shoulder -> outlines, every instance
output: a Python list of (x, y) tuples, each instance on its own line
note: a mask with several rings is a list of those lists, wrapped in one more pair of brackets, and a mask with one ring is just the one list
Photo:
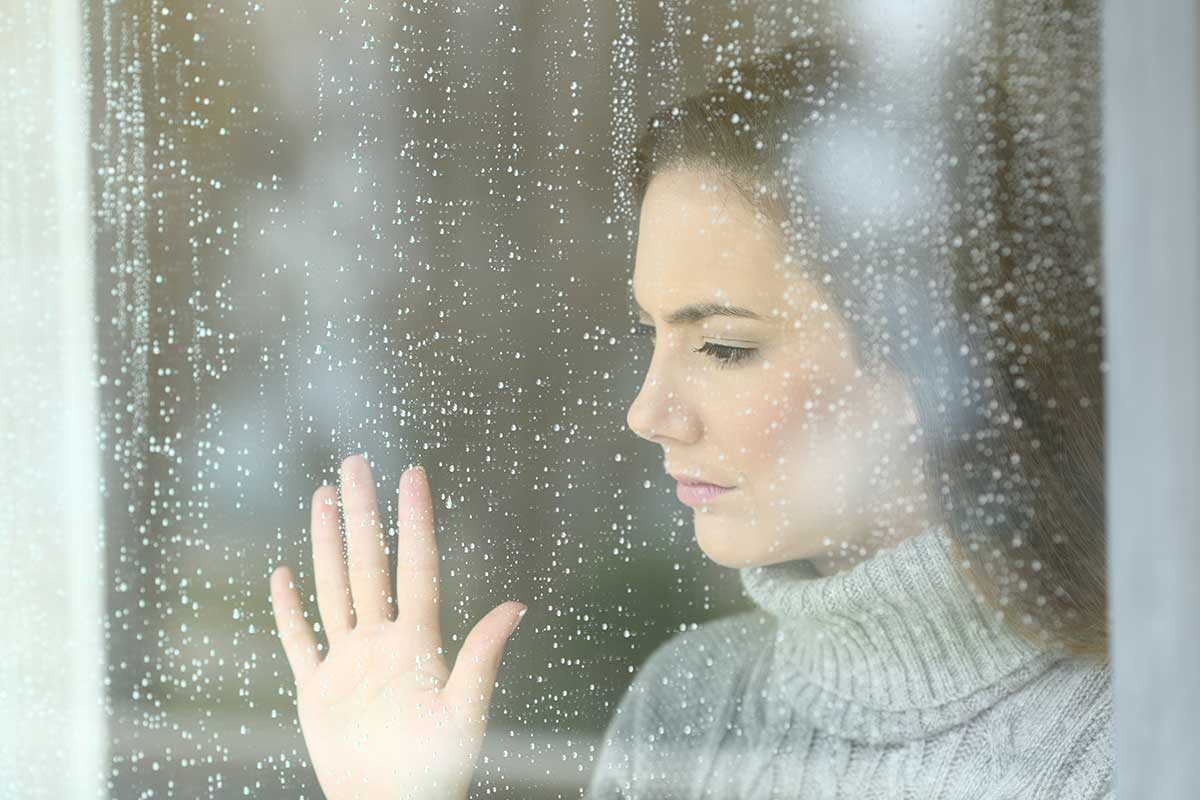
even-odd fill
[(1055, 665), (1047, 679), (1052, 687), (1057, 687), (1059, 701), (1054, 705), (1058, 718), (1051, 730), (1069, 745), (1060, 766), (1065, 782), (1061, 796), (1093, 796), (1093, 792), (1111, 786), (1114, 764), (1112, 674), (1110, 663), (1070, 657)]
[(1035, 727), (1050, 729), (1055, 736), (1068, 735), (1094, 739), (1103, 735), (1111, 735), (1112, 709), (1112, 670), (1108, 662), (1078, 657), (1066, 657), (1056, 662), (1035, 679), (1022, 694), (1024, 712), (1021, 716), (1031, 730)]
[(741, 661), (747, 654), (747, 649), (768, 641), (775, 631), (773, 617), (759, 610), (754, 609), (714, 619), (680, 632), (659, 644), (645, 660), (642, 669), (654, 673), (669, 672), (683, 668), (705, 671), (721, 670)]
[(676, 700), (683, 696), (702, 698), (703, 694), (713, 694), (728, 686), (774, 632), (773, 619), (756, 608), (710, 620), (677, 633), (656, 645), (637, 670), (618, 707), (617, 715), (632, 715), (636, 711), (648, 723), (656, 711), (676, 706)]
[[(722, 707), (734, 692), (737, 679), (746, 664), (752, 662), (773, 633), (772, 619), (757, 609), (712, 620), (676, 634), (657, 645), (639, 667), (608, 724), (602, 738), (602, 751), (584, 796), (589, 800), (606, 800), (639, 796), (672, 796), (672, 786), (683, 777), (671, 770), (685, 763), (686, 738), (711, 728), (716, 710)], [(685, 753), (678, 752), (683, 743)]]
[(773, 617), (759, 610), (753, 609), (711, 620), (676, 634), (658, 645), (641, 665), (631, 688), (655, 697), (672, 694), (672, 689), (693, 692), (700, 689), (722, 685), (737, 674), (762, 651), (775, 632)]
[(694, 708), (714, 703), (727, 696), (737, 677), (748, 664), (754, 660), (774, 633), (774, 619), (757, 608), (707, 621), (695, 627), (679, 632), (657, 645), (641, 664), (620, 703), (617, 714), (632, 715), (636, 712), (643, 725), (656, 724), (665, 717), (678, 718), (682, 706)]
[(1010, 783), (1025, 785), (1036, 775), (1044, 791), (1038, 797), (1099, 797), (1112, 788), (1114, 758), (1112, 723), (1112, 672), (1109, 663), (1069, 656), (1057, 662), (999, 708), (990, 724), (1001, 723), (1008, 734), (1005, 738)]

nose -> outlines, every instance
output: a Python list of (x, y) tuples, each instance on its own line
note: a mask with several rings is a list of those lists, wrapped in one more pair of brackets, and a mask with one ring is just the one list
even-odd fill
[(664, 444), (669, 440), (680, 442), (691, 442), (697, 438), (700, 420), (697, 411), (687, 399), (686, 395), (678, 391), (665, 368), (658, 368), (652, 363), (637, 396), (627, 411), (627, 426), (642, 438)]

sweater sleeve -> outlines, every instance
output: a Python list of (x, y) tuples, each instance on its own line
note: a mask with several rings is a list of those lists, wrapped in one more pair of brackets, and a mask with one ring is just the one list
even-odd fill
[(626, 691), (608, 724), (601, 740), (601, 751), (582, 800), (637, 800), (634, 784), (635, 763), (640, 732), (644, 727), (645, 706), (644, 699), (645, 690), (643, 677), (645, 673), (644, 666)]
[(664, 705), (671, 705), (674, 683), (666, 677), (678, 669), (681, 658), (689, 651), (694, 638), (708, 636), (708, 627), (683, 633), (678, 633), (659, 644), (641, 664), (608, 724), (601, 741), (601, 751), (582, 800), (663, 800), (672, 796), (669, 783), (661, 774), (662, 766), (661, 740), (664, 732)]
[(669, 800), (680, 795), (678, 784), (688, 769), (683, 756), (707, 758), (709, 754), (697, 751), (695, 742), (681, 737), (688, 728), (704, 729), (705, 723), (696, 716), (711, 704), (713, 694), (722, 699), (731, 691), (730, 682), (738, 663), (737, 654), (745, 651), (746, 632), (756, 633), (757, 628), (746, 624), (750, 611), (710, 621), (697, 628), (676, 634), (660, 644), (641, 665), (610, 720), (601, 740), (601, 751), (582, 800)]

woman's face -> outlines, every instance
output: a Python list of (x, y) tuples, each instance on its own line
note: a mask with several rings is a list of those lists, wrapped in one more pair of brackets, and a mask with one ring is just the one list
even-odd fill
[(869, 380), (859, 368), (848, 328), (813, 285), (784, 260), (783, 238), (775, 224), (758, 213), (733, 189), (711, 174), (678, 169), (654, 177), (642, 205), (632, 292), (642, 324), (653, 326), (654, 350), (641, 390), (627, 413), (628, 426), (640, 436), (662, 446), (666, 471), (680, 477), (734, 488), (708, 500), (692, 500), (697, 541), (710, 559), (732, 568), (803, 558), (813, 560), (822, 575), (838, 572), (929, 524), (911, 398), (899, 380)]

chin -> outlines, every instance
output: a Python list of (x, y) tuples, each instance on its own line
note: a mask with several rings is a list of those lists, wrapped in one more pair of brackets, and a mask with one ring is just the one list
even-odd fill
[(723, 554), (713, 552), (705, 548), (704, 552), (709, 559), (715, 563), (726, 568), (737, 569), (754, 565), (753, 560), (746, 562), (734, 559), (732, 560)]
[(695, 538), (700, 548), (710, 560), (722, 566), (735, 569), (763, 564), (783, 559), (779, 557), (772, 558), (769, 547), (754, 538), (754, 531), (747, 532), (742, 527), (705, 514), (711, 518), (704, 520), (694, 519)]
[(793, 560), (811, 558), (820, 551), (820, 547), (798, 548), (795, 540), (819, 542), (816, 531), (789, 535), (787, 542), (782, 542), (776, 537), (767, 536), (761, 527), (743, 525), (719, 515), (697, 513), (693, 520), (695, 538), (701, 549), (710, 560), (723, 566), (735, 569), (756, 566), (763, 566)]

